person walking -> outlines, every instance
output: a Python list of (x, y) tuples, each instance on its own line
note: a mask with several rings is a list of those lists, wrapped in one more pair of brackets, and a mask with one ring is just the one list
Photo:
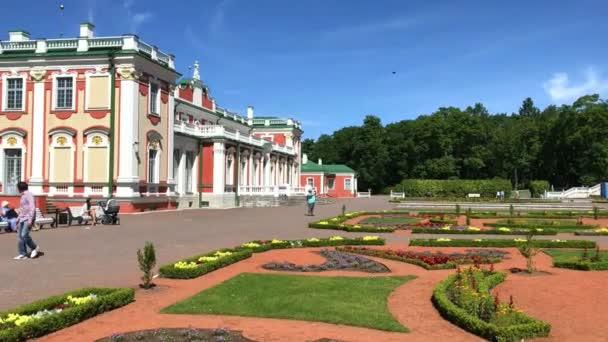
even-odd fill
[(308, 199), (307, 200), (309, 211), (308, 215), (310, 216), (314, 216), (314, 209), (316, 201), (316, 192), (313, 188), (312, 193)]
[(31, 253), (30, 258), (35, 258), (38, 254), (39, 250), (39, 246), (36, 245), (30, 235), (30, 229), (33, 225), (35, 220), (35, 203), (33, 194), (28, 189), (28, 184), (24, 182), (19, 182), (16, 187), (21, 194), (20, 206), (18, 210), (17, 224), (18, 244), (19, 255), (13, 258), (16, 260), (24, 259), (28, 258), (27, 247), (31, 248)]

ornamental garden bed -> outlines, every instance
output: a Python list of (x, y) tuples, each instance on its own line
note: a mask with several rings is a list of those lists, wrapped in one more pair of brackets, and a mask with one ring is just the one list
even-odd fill
[(554, 267), (587, 271), (598, 270), (608, 270), (608, 251), (599, 249), (599, 247), (594, 250), (584, 249), (574, 249), (566, 250), (548, 249), (542, 250), (547, 254), (553, 258)]
[(428, 270), (451, 269), (455, 268), (461, 264), (492, 264), (500, 262), (508, 252), (497, 250), (468, 250), (463, 253), (451, 253), (447, 254), (439, 252), (419, 252), (398, 250), (386, 249), (372, 249), (364, 247), (356, 247), (348, 246), (336, 248), (337, 250), (342, 251), (376, 257), (404, 262), (422, 267)]
[(333, 246), (350, 245), (385, 245), (385, 240), (375, 236), (367, 236), (360, 238), (346, 238), (338, 236), (334, 236), (329, 238), (312, 238), (301, 240), (259, 240), (248, 242), (231, 249), (222, 249), (205, 254), (192, 257), (173, 263), (165, 265), (160, 267), (159, 272), (162, 277), (178, 279), (189, 279), (198, 277), (220, 268), (227, 266), (247, 258), (251, 257), (252, 253), (259, 253), (274, 249)]
[(399, 323), (388, 310), (387, 299), (392, 291), (406, 282), (415, 278), (414, 276), (364, 277), (324, 276), (243, 273), (237, 276), (175, 304), (163, 309), (162, 313), (173, 314), (214, 314), (292, 319), (340, 324), (397, 332), (406, 332), (409, 330)]
[(163, 328), (146, 330), (123, 333), (117, 333), (107, 337), (98, 340), (95, 342), (132, 342), (136, 341), (151, 342), (163, 341), (182, 342), (189, 342), (193, 341), (208, 342), (226, 341), (235, 342), (254, 342), (256, 341), (244, 337), (241, 331), (235, 331), (224, 329), (200, 329), (189, 327), (191, 328)]
[[(361, 211), (359, 212), (351, 212), (341, 215), (322, 219), (318, 221), (309, 223), (308, 228), (341, 230), (351, 232), (374, 232), (378, 233), (393, 232), (401, 224), (405, 224), (412, 221), (406, 212), (394, 211)], [(372, 215), (380, 215), (380, 217), (373, 217), (376, 221), (367, 223), (359, 222), (351, 224), (352, 223), (346, 223), (362, 216), (369, 216)], [(383, 220), (383, 216), (390, 217), (390, 222)], [(403, 223), (396, 223), (398, 219), (403, 219)], [(367, 219), (372, 219), (372, 217), (368, 217)]]
[(560, 232), (573, 232), (577, 230), (594, 229), (600, 228), (596, 225), (584, 224), (579, 224), (573, 220), (537, 220), (531, 219), (523, 220), (517, 219), (515, 220), (501, 220), (491, 223), (484, 223), (484, 226), (491, 227), (497, 227), (518, 228), (529, 229), (536, 228), (557, 230)]
[(123, 288), (112, 289), (108, 288), (84, 288), (59, 295), (51, 297), (0, 313), (0, 341), (7, 342), (25, 341), (34, 338), (39, 337), (75, 324), (102, 313), (126, 305), (134, 300), (134, 290)]
[(444, 226), (439, 228), (412, 227), (412, 233), (417, 234), (472, 234), (511, 235), (526, 235), (532, 232), (536, 235), (556, 235), (558, 230), (539, 228), (527, 229), (511, 228), (505, 227), (485, 229), (479, 228), (472, 226)]
[(278, 271), (305, 272), (319, 272), (335, 270), (349, 270), (373, 273), (386, 273), (390, 272), (390, 269), (384, 265), (373, 260), (339, 250), (330, 250), (324, 249), (317, 253), (327, 259), (323, 264), (303, 265), (298, 265), (287, 262), (275, 262), (267, 263), (262, 266), (264, 269)]
[[(439, 238), (437, 239), (410, 239), (409, 246), (437, 247), (496, 247), (500, 248), (517, 247), (528, 240), (524, 239), (461, 239)], [(545, 240), (537, 239), (533, 241), (535, 246), (541, 248), (595, 248), (596, 244), (594, 241), (582, 240), (559, 240), (561, 239)]]
[(574, 233), (575, 235), (586, 236), (603, 236), (608, 235), (608, 227), (606, 227), (604, 228), (596, 229), (592, 230), (588, 230), (576, 231)]
[(445, 319), (472, 333), (492, 341), (514, 341), (537, 337), (548, 336), (552, 327), (547, 323), (530, 317), (517, 309), (511, 304), (501, 303), (498, 297), (493, 296), (489, 291), (506, 279), (507, 274), (474, 268), (470, 268), (466, 271), (460, 271), (441, 282), (434, 289), (432, 299), (436, 308)]

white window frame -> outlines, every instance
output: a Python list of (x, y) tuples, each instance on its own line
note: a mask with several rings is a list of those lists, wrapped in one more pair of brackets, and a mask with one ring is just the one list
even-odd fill
[(314, 181), (314, 177), (307, 177), (306, 180), (306, 185), (308, 185), (312, 187), (314, 187), (315, 186)]
[[(25, 75), (17, 74), (4, 74), (2, 77), (2, 83), (3, 87), (2, 96), (2, 111), (7, 112), (21, 112), (25, 111), (26, 101), (26, 93), (27, 95), (26, 86), (26, 82), (27, 78)], [(7, 108), (8, 102), (8, 79), (22, 79), (22, 95), (21, 108), (10, 108), (12, 109)]]
[[(348, 178), (344, 178), (344, 190), (347, 191), (352, 191), (353, 187), (353, 182), (351, 177), (346, 177)], [(347, 181), (349, 181), (350, 185), (347, 189), (346, 183), (347, 185)]]
[[(86, 89), (85, 110), (102, 110), (110, 108), (111, 80), (110, 74), (107, 72), (103, 72), (97, 73), (88, 73), (85, 75), (86, 81)], [(90, 91), (90, 79), (97, 77), (108, 77), (108, 91), (107, 106), (103, 107), (90, 108), (89, 106), (90, 98), (92, 94)]]
[[(77, 78), (75, 73), (60, 73), (52, 75), (52, 111), (75, 111), (76, 100), (77, 90), (76, 80)], [(57, 97), (58, 85), (57, 78), (72, 78), (72, 88), (73, 86), (72, 95), (72, 100), (71, 107), (67, 108), (57, 108)]]
[[(24, 140), (25, 140), (23, 133), (17, 131), (9, 130), (11, 131), (6, 131), (0, 134), (0, 136), (2, 139), (2, 143), (0, 146), (0, 183), (2, 183), (2, 192), (4, 192), (6, 188), (5, 189), (4, 178), (5, 178), (4, 171), (5, 166), (4, 161), (5, 149), (20, 149), (21, 151), (22, 164), (21, 165), (21, 180), (25, 180), (25, 167), (26, 155), (27, 151)], [(8, 137), (15, 137), (17, 141), (16, 141), (15, 145), (8, 145)]]
[[(161, 98), (161, 88), (159, 83), (157, 82), (153, 82), (151, 79), (149, 83), (148, 100), (148, 112), (152, 115), (160, 116), (161, 108)], [(152, 85), (156, 86), (157, 90), (157, 94), (155, 104), (157, 112), (152, 111)]]

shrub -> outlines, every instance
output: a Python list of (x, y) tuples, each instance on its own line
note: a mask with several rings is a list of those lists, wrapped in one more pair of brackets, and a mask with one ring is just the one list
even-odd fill
[(498, 179), (474, 180), (453, 179), (447, 180), (423, 179), (406, 179), (401, 182), (401, 187), (408, 197), (421, 197), (430, 192), (436, 197), (464, 197), (470, 193), (479, 193), (483, 197), (494, 197), (498, 191), (505, 191), (505, 197), (508, 197), (512, 187), (509, 180), (496, 178)]
[(95, 316), (102, 313), (125, 305), (133, 301), (134, 297), (134, 289), (120, 288), (115, 289), (107, 288), (84, 288), (60, 295), (54, 296), (31, 303), (8, 311), (0, 312), (0, 318), (5, 317), (10, 313), (21, 315), (32, 315), (47, 310), (52, 310), (63, 304), (67, 300), (68, 296), (77, 297), (82, 297), (94, 294), (98, 298), (73, 306), (69, 307), (61, 311), (38, 318), (16, 327), (0, 330), (0, 341), (9, 342), (19, 342), (43, 336), (50, 333), (70, 326)]
[(548, 181), (542, 180), (531, 180), (529, 184), (530, 189), (533, 197), (539, 197), (544, 194), (544, 193), (550, 189), (550, 185)]
[[(411, 239), (409, 245), (412, 246), (439, 247), (496, 247), (500, 248), (515, 247), (527, 240), (524, 239)], [(580, 240), (534, 240), (534, 246), (541, 248), (595, 248), (596, 244), (594, 241)]]
[[(548, 323), (529, 317), (522, 313), (515, 311), (503, 304), (496, 305), (493, 298), (488, 291), (505, 280), (507, 274), (482, 271), (474, 271), (470, 274), (475, 278), (477, 290), (480, 295), (470, 297), (459, 295), (458, 285), (468, 276), (460, 272), (447, 278), (436, 286), (433, 292), (432, 301), (443, 318), (468, 331), (491, 341), (513, 341), (549, 335), (551, 327)], [(505, 311), (515, 319), (509, 321), (513, 324), (495, 324), (496, 320), (488, 319), (497, 313), (494, 312), (500, 308)], [(457, 301), (458, 305), (453, 301)]]
[(526, 241), (518, 245), (517, 247), (519, 251), (526, 259), (526, 268), (528, 273), (534, 273), (535, 269), (533, 258), (537, 255), (539, 251), (539, 247), (534, 243), (533, 239), (534, 233), (530, 232), (526, 236)]
[[(528, 234), (530, 230), (526, 229), (515, 229), (503, 230), (496, 228), (481, 230), (478, 231), (465, 229), (444, 229), (430, 228), (412, 227), (412, 234), (459, 234), (482, 235), (486, 234), (491, 235), (524, 235)], [(544, 229), (533, 229), (535, 235), (556, 235), (558, 230), (550, 229)]]
[(574, 222), (557, 220), (555, 221), (546, 221), (542, 220), (536, 221), (528, 220), (530, 221), (523, 220), (519, 221), (515, 221), (509, 222), (509, 220), (499, 220), (492, 223), (484, 223), (484, 226), (491, 227), (501, 227), (518, 228), (529, 229), (536, 228), (557, 229), (555, 230), (564, 229), (592, 229), (599, 227), (596, 225), (582, 224), (578, 224)]
[(153, 285), (151, 282), (152, 278), (152, 270), (156, 264), (156, 258), (154, 245), (150, 242), (146, 242), (144, 248), (143, 252), (138, 248), (137, 254), (139, 266), (140, 270), (143, 272), (142, 281), (143, 282), (140, 286), (145, 289), (150, 289)]
[(608, 261), (594, 262), (588, 260), (584, 261), (564, 261), (560, 262), (554, 261), (554, 267), (571, 269), (578, 270), (588, 271), (599, 270), (608, 270)]
[(200, 255), (180, 261), (186, 263), (196, 263), (200, 258), (207, 257), (213, 257), (218, 252), (229, 252), (232, 254), (230, 255), (216, 259), (218, 260), (203, 263), (191, 268), (183, 268), (175, 266), (181, 262), (169, 264), (162, 266), (159, 271), (161, 276), (166, 278), (189, 279), (198, 277), (220, 268), (224, 267), (242, 260), (251, 257), (252, 253), (251, 249), (246, 249), (238, 251), (234, 251), (226, 249), (215, 251), (204, 255)]

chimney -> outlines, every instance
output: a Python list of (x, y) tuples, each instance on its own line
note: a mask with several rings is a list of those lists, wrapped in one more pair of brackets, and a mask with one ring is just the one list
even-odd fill
[(302, 164), (307, 164), (308, 160), (307, 154), (305, 152), (302, 156)]
[(22, 30), (15, 30), (13, 31), (9, 31), (9, 41), (13, 42), (28, 41), (30, 37), (30, 33), (26, 31)]
[(318, 160), (318, 165), (322, 165), (322, 160), (320, 157)]
[(252, 106), (248, 106), (247, 109), (247, 118), (249, 119), (253, 119), (254, 115), (254, 107)]
[(80, 24), (80, 38), (93, 38), (94, 36), (94, 30), (95, 26), (91, 23), (88, 22), (84, 22)]

